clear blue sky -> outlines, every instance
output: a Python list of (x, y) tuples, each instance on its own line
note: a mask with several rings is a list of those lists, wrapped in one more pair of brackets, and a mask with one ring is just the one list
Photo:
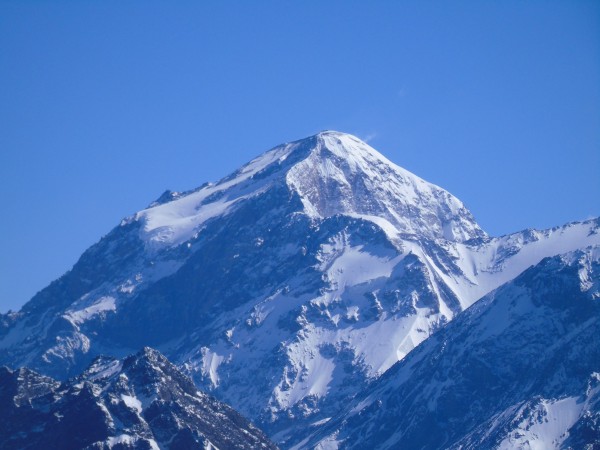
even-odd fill
[(18, 308), (38, 290), (70, 268), (81, 253), (126, 216), (146, 206), (165, 189), (182, 190), (213, 182), (274, 145), (333, 128), (361, 136), (396, 163), (459, 196), (490, 235), (499, 235), (530, 227), (545, 228), (600, 214), (600, 1), (305, 1), (71, 1), (0, 0), (0, 183), (3, 207), (0, 227), (0, 311)]

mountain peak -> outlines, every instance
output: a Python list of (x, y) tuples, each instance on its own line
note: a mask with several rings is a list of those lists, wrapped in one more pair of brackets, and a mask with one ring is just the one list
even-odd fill
[(307, 155), (293, 165), (286, 173), (286, 181), (292, 190), (298, 193), (308, 214), (322, 218), (339, 214), (362, 217), (376, 222), (394, 234), (412, 235), (430, 238), (442, 238), (455, 241), (486, 237), (469, 212), (459, 200), (443, 189), (426, 181), (393, 163), (372, 147), (355, 136), (335, 131), (324, 131), (305, 141), (297, 141), (301, 147), (310, 142), (311, 148)]
[[(322, 150), (330, 152), (341, 158), (357, 161), (357, 158), (368, 165), (378, 162), (393, 166), (399, 169), (404, 170), (397, 166), (383, 155), (357, 136), (348, 133), (332, 130), (324, 130), (316, 134), (307, 138), (296, 141), (298, 143), (315, 142), (311, 151), (323, 156)], [(411, 173), (406, 171), (406, 174)]]
[[(179, 245), (195, 237), (208, 220), (228, 214), (248, 200), (259, 198), (269, 192), (282, 188), (288, 191), (287, 200), (300, 199), (301, 209), (296, 211), (315, 219), (322, 219), (338, 215), (344, 215), (369, 220), (385, 230), (393, 238), (401, 235), (432, 239), (441, 238), (459, 242), (486, 237), (470, 213), (459, 200), (443, 189), (428, 182), (393, 163), (376, 150), (355, 136), (337, 131), (327, 130), (307, 138), (280, 145), (264, 153), (217, 183), (207, 185), (140, 212), (132, 219), (143, 223), (142, 238), (152, 246)], [(271, 205), (275, 208), (284, 205)]]
[(336, 135), (348, 135), (352, 136), (348, 133), (342, 132), (335, 130), (323, 130), (318, 133), (314, 136)]

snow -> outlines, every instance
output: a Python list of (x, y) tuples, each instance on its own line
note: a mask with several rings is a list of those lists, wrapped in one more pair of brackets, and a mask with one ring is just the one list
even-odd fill
[[(354, 136), (336, 132), (329, 131), (318, 134), (315, 148), (307, 157), (289, 169), (285, 178), (288, 186), (299, 194), (307, 214), (315, 218), (324, 218), (339, 214), (354, 216), (375, 217), (389, 222), (399, 232), (442, 238), (450, 229), (457, 240), (461, 241), (485, 235), (468, 213), (461, 202), (446, 191), (428, 182), (392, 163), (374, 149)], [(385, 231), (394, 233), (387, 225)]]
[(322, 425), (323, 425), (331, 420), (330, 416), (321, 420), (315, 422), (311, 424), (311, 426), (316, 427)]
[(430, 329), (429, 320), (421, 309), (421, 315), (413, 316), (400, 319), (380, 320), (366, 327), (358, 327), (347, 332), (342, 331), (338, 332), (338, 340), (348, 342), (361, 357), (371, 377), (377, 377), (383, 373), (399, 360), (403, 358), (429, 335), (417, 330), (422, 329)]
[(398, 175), (404, 179), (408, 179), (424, 188), (434, 186), (412, 173), (392, 162), (379, 152), (369, 145), (356, 137), (349, 134), (333, 131), (327, 131), (319, 134), (323, 142), (323, 147), (330, 151), (339, 158), (345, 160), (350, 167), (351, 173), (364, 172), (377, 178), (378, 174), (373, 168), (379, 166), (390, 168)]
[[(537, 239), (533, 241), (525, 241), (524, 236), (525, 232), (521, 232), (491, 240), (481, 246), (470, 246), (460, 243), (454, 243), (450, 249), (454, 254), (459, 268), (463, 276), (459, 277), (450, 273), (445, 273), (415, 246), (411, 247), (412, 251), (419, 252), (430, 261), (430, 266), (456, 294), (461, 301), (461, 306), (465, 309), (471, 305), (477, 300), (503, 284), (513, 279), (528, 268), (539, 263), (544, 258), (568, 253), (574, 250), (600, 245), (600, 233), (594, 232), (596, 226), (594, 221), (579, 223), (572, 223), (556, 229), (542, 231), (532, 230)], [(510, 249), (510, 254), (504, 255), (499, 251), (504, 248)]]
[[(569, 437), (569, 431), (578, 420), (597, 411), (598, 376), (593, 373), (585, 389), (582, 377), (596, 364), (587, 358), (595, 355), (597, 348), (588, 341), (597, 328), (597, 317), (589, 317), (589, 303), (581, 307), (579, 302), (567, 306), (544, 302), (545, 292), (540, 292), (539, 280), (551, 279), (558, 269), (567, 279), (561, 287), (549, 286), (548, 297), (567, 286), (578, 299), (580, 286), (571, 284), (579, 277), (581, 282), (597, 280), (598, 247), (561, 255), (537, 267), (531, 276), (504, 286), (459, 316), (455, 322), (381, 378), (352, 402), (323, 429), (315, 433), (316, 439), (305, 442), (304, 448), (314, 448), (320, 442), (328, 442), (327, 434), (337, 433), (347, 440), (350, 448), (382, 448), (413, 447), (423, 434), (431, 432), (434, 437), (426, 447), (444, 448), (559, 449)], [(486, 407), (481, 417), (467, 408), (462, 413), (455, 406), (474, 404), (477, 412), (479, 398), (485, 396)], [(542, 378), (521, 368), (541, 366), (551, 375)], [(573, 270), (591, 266), (594, 271), (581, 279), (581, 271), (563, 270), (568, 263)], [(539, 393), (553, 391), (560, 397), (539, 399)], [(565, 369), (577, 360), (578, 374), (568, 373)], [(506, 408), (506, 400), (523, 402)], [(364, 410), (377, 401), (380, 407)], [(564, 315), (553, 307), (566, 309)]]
[(121, 398), (126, 405), (131, 409), (135, 410), (138, 414), (142, 414), (142, 404), (140, 400), (133, 396), (123, 394), (122, 393)]
[(210, 219), (224, 214), (229, 207), (241, 199), (226, 201), (222, 200), (197, 206), (206, 192), (201, 192), (153, 208), (139, 214), (138, 218), (145, 218), (142, 239), (158, 247), (164, 244), (176, 246), (190, 239), (196, 230), (204, 223)]
[(151, 450), (160, 450), (160, 448), (154, 439), (139, 438), (139, 437), (123, 433), (124, 434), (114, 437), (108, 437), (108, 445), (110, 449), (117, 445), (122, 446), (131, 446), (135, 447), (137, 442), (140, 440), (142, 440), (149, 445)]
[(112, 286), (104, 284), (82, 296), (67, 309), (62, 316), (74, 325), (78, 329), (85, 322), (111, 312), (117, 312), (117, 305), (143, 288), (174, 273), (183, 265), (183, 261), (171, 260), (156, 261), (144, 267), (136, 266), (128, 268), (131, 272), (122, 274), (122, 278)]
[(159, 446), (155, 440), (153, 439), (147, 439), (146, 441), (150, 446), (151, 450), (161, 450)]
[(111, 296), (102, 296), (89, 306), (79, 310), (67, 310), (65, 317), (73, 323), (76, 324), (80, 324), (101, 313), (116, 310), (116, 299)]
[(42, 357), (45, 362), (50, 362), (52, 356), (58, 359), (69, 358), (73, 358), (77, 352), (86, 353), (91, 349), (91, 341), (86, 335), (80, 332), (75, 332), (70, 335), (62, 336), (57, 336), (55, 339), (55, 345), (44, 352)]
[(333, 238), (330, 244), (322, 245), (317, 258), (322, 262), (318, 268), (321, 271), (326, 272), (333, 285), (337, 287), (337, 294), (341, 293), (347, 287), (361, 284), (374, 279), (385, 277), (389, 277), (394, 267), (404, 257), (400, 256), (394, 258), (377, 256), (367, 252), (364, 246), (351, 247), (347, 245), (348, 236), (344, 235), (340, 235)]
[(398, 229), (388, 220), (382, 217), (375, 216), (366, 214), (360, 214), (350, 212), (345, 214), (350, 217), (352, 217), (370, 222), (376, 225), (383, 230), (386, 235), (390, 240), (390, 241), (394, 241), (399, 238), (400, 233)]
[(337, 435), (335, 434), (327, 438), (318, 443), (316, 447), (315, 446), (315, 450), (338, 450), (339, 446), (340, 446), (341, 442), (337, 440)]
[[(333, 379), (333, 373), (335, 366), (332, 360), (325, 357), (319, 352), (314, 350), (318, 345), (321, 331), (313, 328), (312, 332), (305, 333), (305, 339), (290, 346), (288, 353), (291, 360), (291, 366), (299, 370), (284, 370), (283, 380), (275, 389), (273, 395), (274, 401), (282, 408), (289, 408), (309, 396), (320, 398), (326, 396), (329, 385)], [(309, 341), (309, 345), (305, 344)]]
[[(478, 280), (476, 273), (445, 272), (418, 244), (410, 241), (402, 241), (403, 254), (371, 245), (350, 245), (351, 236), (343, 232), (330, 238), (318, 251), (316, 269), (326, 275), (327, 285), (331, 287), (322, 291), (319, 296), (310, 298), (310, 304), (325, 310), (333, 326), (324, 326), (300, 316), (301, 330), (294, 339), (285, 343), (286, 364), (281, 367), (281, 378), (275, 386), (269, 403), (274, 410), (285, 411), (302, 404), (310, 396), (324, 399), (337, 389), (339, 365), (335, 352), (347, 349), (353, 351), (356, 370), (361, 370), (370, 378), (378, 377), (427, 338), (436, 327), (445, 320), (451, 320), (455, 314), (441, 301), (439, 314), (426, 307), (415, 307), (415, 313), (404, 318), (385, 311), (377, 320), (362, 320), (362, 310), (367, 306), (364, 293), (378, 290), (378, 286), (388, 278), (408, 254), (416, 255), (425, 262), (432, 281), (434, 274), (450, 286), (460, 295), (469, 291)], [(236, 343), (234, 349), (219, 344), (208, 347), (202, 351), (202, 373), (210, 379), (213, 386), (220, 384), (220, 370), (226, 378), (235, 367), (248, 367), (284, 336), (278, 326), (278, 321), (299, 305), (306, 304), (306, 300), (286, 296), (279, 292), (258, 303), (249, 310), (246, 322), (248, 326), (238, 330), (228, 326), (223, 332), (230, 344)], [(504, 266), (494, 269), (495, 259), (484, 252), (478, 253), (475, 247), (460, 247), (492, 272), (502, 274), (502, 268), (512, 263), (511, 259), (531, 243), (525, 243), (503, 261)], [(496, 316), (494, 322), (481, 333), (499, 333), (508, 321)], [(594, 238), (589, 232), (590, 224), (575, 224), (571, 228), (584, 227), (576, 233)], [(328, 346), (336, 350), (332, 355), (324, 356), (320, 350)], [(436, 281), (430, 286), (441, 300)], [(222, 366), (224, 360), (231, 362), (232, 366)], [(544, 242), (544, 233), (540, 233), (540, 243)], [(259, 325), (263, 329), (259, 333), (255, 331)], [(496, 285), (490, 283), (484, 291)], [(233, 311), (232, 317), (241, 314)], [(470, 306), (468, 300), (462, 307)], [(489, 259), (486, 263), (482, 254)], [(513, 235), (510, 239), (521, 238)]]
[(581, 415), (585, 403), (581, 402), (575, 397), (568, 397), (558, 400), (542, 400), (537, 406), (535, 412), (529, 412), (515, 430), (510, 433), (498, 446), (498, 450), (510, 450), (514, 449), (537, 450), (558, 449), (563, 441), (568, 437), (568, 430), (572, 427)]
[(109, 437), (108, 439), (108, 443), (111, 448), (116, 445), (119, 444), (131, 445), (135, 443), (137, 441), (137, 437), (132, 436), (127, 434), (121, 434), (121, 435), (114, 437)]
[(216, 217), (225, 215), (230, 212), (232, 208), (246, 199), (264, 192), (269, 186), (269, 180), (254, 183), (248, 187), (244, 184), (257, 174), (272, 165), (284, 162), (289, 154), (294, 149), (294, 145), (283, 145), (264, 154), (249, 163), (233, 175), (215, 184), (210, 184), (199, 190), (190, 194), (182, 196), (172, 201), (143, 210), (135, 215), (134, 219), (144, 224), (140, 236), (147, 244), (150, 250), (158, 250), (165, 247), (175, 247), (197, 236), (203, 224)]
[(121, 371), (122, 367), (122, 362), (119, 360), (114, 360), (108, 364), (101, 367), (100, 366), (100, 370), (89, 373), (88, 378), (92, 381), (99, 380), (104, 378), (108, 378), (112, 376)]
[(219, 383), (219, 379), (218, 370), (219, 366), (226, 360), (225, 356), (220, 355), (206, 347), (202, 347), (201, 351), (202, 357), (202, 362), (201, 371), (204, 376), (208, 376), (211, 381), (213, 387), (218, 387)]
[[(105, 417), (106, 423), (108, 423), (110, 427), (114, 427), (114, 420), (110, 412), (106, 406), (102, 401), (98, 400), (96, 404), (100, 409), (103, 413)], [(93, 389), (95, 394), (97, 394), (98, 390), (98, 388), (96, 385)]]
[[(215, 184), (210, 184), (194, 192), (182, 195), (169, 202), (151, 207), (136, 214), (133, 219), (143, 224), (140, 235), (150, 251), (157, 251), (166, 247), (176, 247), (198, 236), (204, 224), (210, 220), (231, 213), (243, 200), (259, 195), (275, 183), (285, 180), (290, 189), (299, 193), (306, 214), (312, 217), (325, 217), (340, 213), (370, 216), (376, 221), (387, 220), (401, 230), (414, 233), (424, 229), (422, 220), (415, 221), (421, 216), (427, 216), (424, 210), (434, 207), (438, 214), (457, 213), (465, 209), (461, 202), (442, 189), (427, 182), (393, 163), (367, 144), (348, 134), (329, 131), (315, 135), (316, 145), (301, 161), (288, 161), (292, 153), (305, 151), (304, 140), (279, 146), (263, 154), (230, 176)], [(482, 231), (475, 224), (461, 219), (457, 221), (450, 218), (430, 227), (439, 237), (450, 232), (457, 239), (467, 239)], [(334, 186), (337, 192), (351, 195), (335, 195), (323, 199), (321, 189), (325, 186)], [(253, 179), (258, 174), (266, 172), (276, 165), (277, 171), (263, 179)], [(397, 207), (401, 203), (402, 209), (412, 205), (415, 213), (409, 218)], [(361, 182), (367, 183), (368, 194), (374, 197), (370, 200), (363, 198)], [(385, 226), (386, 231), (392, 231), (389, 227)]]
[(429, 334), (424, 331), (430, 328), (430, 319), (427, 309), (420, 309), (417, 316), (395, 319), (380, 320), (355, 327), (350, 326), (331, 330), (307, 324), (298, 340), (287, 347), (289, 365), (285, 366), (282, 382), (274, 389), (273, 398), (279, 408), (287, 409), (299, 403), (308, 396), (324, 398), (337, 380), (332, 377), (336, 367), (336, 361), (322, 355), (319, 349), (329, 344), (337, 349), (348, 348), (354, 352), (356, 359), (366, 371), (368, 376), (373, 377), (379, 376), (426, 338)]

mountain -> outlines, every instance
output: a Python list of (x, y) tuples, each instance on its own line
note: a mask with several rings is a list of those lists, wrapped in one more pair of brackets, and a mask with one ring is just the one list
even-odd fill
[(4, 449), (156, 449), (160, 448), (181, 449), (277, 449), (263, 433), (228, 406), (197, 390), (192, 381), (155, 350), (145, 347), (141, 352), (121, 360), (100, 357), (81, 375), (66, 382), (61, 383), (25, 368), (13, 371), (5, 367), (0, 368), (0, 403), (2, 407), (2, 420), (0, 424), (0, 447)]
[(313, 438), (302, 443), (305, 448), (334, 449), (392, 449), (399, 448), (422, 449), (560, 449), (591, 449), (600, 446), (600, 288), (600, 245), (588, 249), (546, 259), (480, 300), (394, 366), (345, 408), (345, 412), (325, 425)]
[(147, 208), (127, 218), (83, 254), (71, 270), (37, 294), (20, 311), (0, 317), (0, 363), (13, 367), (25, 366), (61, 380), (79, 373), (100, 353), (122, 358), (144, 346), (156, 347), (194, 379), (197, 385), (229, 404), (269, 432), (277, 442), (290, 446), (305, 437), (307, 428), (333, 417), (346, 403), (427, 338), (483, 296), (542, 259), (600, 243), (600, 220), (596, 219), (543, 231), (529, 230), (497, 238), (488, 237), (462, 203), (446, 191), (393, 164), (370, 146), (351, 135), (330, 131), (273, 148), (215, 184), (206, 184), (191, 192), (166, 192)]

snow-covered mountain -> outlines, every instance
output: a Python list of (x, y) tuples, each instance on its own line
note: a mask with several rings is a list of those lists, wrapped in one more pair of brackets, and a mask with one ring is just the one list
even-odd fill
[(522, 449), (597, 448), (600, 444), (600, 297), (600, 245), (588, 249), (546, 259), (479, 301), (384, 374), (338, 416), (299, 446), (323, 449), (395, 449), (399, 448), (442, 449)]
[(140, 352), (124, 359), (99, 358), (81, 375), (66, 382), (61, 383), (25, 368), (12, 371), (5, 367), (0, 368), (0, 403), (1, 407), (0, 436), (0, 449), (74, 449), (137, 449), (156, 450), (163, 448), (187, 450), (192, 449), (219, 450), (232, 449), (273, 450), (277, 448), (262, 432), (228, 406), (197, 390), (193, 382), (155, 350), (146, 347)]
[(352, 135), (328, 131), (268, 151), (223, 180), (186, 193), (166, 192), (146, 209), (123, 220), (121, 224), (84, 253), (72, 270), (36, 295), (21, 311), (0, 317), (0, 362), (15, 367), (26, 366), (61, 379), (79, 372), (100, 353), (121, 357), (145, 346), (157, 347), (196, 380), (197, 384), (266, 428), (277, 441), (290, 445), (305, 437), (307, 427), (336, 415), (342, 405), (464, 309), (543, 258), (600, 243), (599, 219), (542, 231), (530, 230), (498, 238), (489, 238), (462, 203), (446, 191), (393, 164), (372, 148)]

